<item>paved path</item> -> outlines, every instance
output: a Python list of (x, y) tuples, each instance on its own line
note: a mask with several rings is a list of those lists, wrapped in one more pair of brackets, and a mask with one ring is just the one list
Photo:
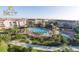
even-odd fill
[(71, 46), (72, 50), (76, 52), (79, 52), (79, 46)]
[[(14, 45), (26, 47), (26, 48), (31, 47), (34, 49), (42, 50), (49, 51), (55, 51), (61, 48), (61, 47), (52, 46), (48, 46), (36, 45), (23, 43), (17, 41), (13, 41), (8, 44), (13, 44)], [(79, 51), (79, 46), (67, 46), (70, 48), (74, 51)]]

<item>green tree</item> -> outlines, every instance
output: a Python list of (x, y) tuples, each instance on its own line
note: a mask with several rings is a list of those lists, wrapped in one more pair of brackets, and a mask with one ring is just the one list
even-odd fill
[(7, 44), (4, 40), (0, 39), (0, 52), (7, 52), (8, 48), (8, 45)]
[(66, 36), (61, 36), (61, 41), (63, 46), (67, 46), (70, 42), (70, 38), (64, 37)]
[(15, 37), (17, 39), (26, 39), (28, 37), (26, 35), (20, 34), (16, 34)]
[(7, 52), (8, 50), (8, 44), (10, 40), (10, 36), (9, 38), (8, 34), (6, 34), (2, 35), (4, 34), (0, 35), (0, 52)]

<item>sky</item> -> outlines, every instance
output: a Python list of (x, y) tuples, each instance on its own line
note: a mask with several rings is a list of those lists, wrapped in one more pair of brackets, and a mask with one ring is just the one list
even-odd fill
[(43, 18), (47, 19), (45, 18), (50, 19), (60, 19), (73, 20), (79, 20), (79, 7), (77, 6), (15, 6), (13, 7), (14, 9), (17, 13), (17, 14), (12, 16), (8, 16), (3, 14), (3, 11), (8, 9), (8, 7), (6, 6), (1, 6), (0, 9), (0, 17), (5, 18), (5, 17), (9, 17), (13, 18), (11, 17), (15, 18), (13, 17), (18, 18), (22, 18), (20, 17), (29, 18)]

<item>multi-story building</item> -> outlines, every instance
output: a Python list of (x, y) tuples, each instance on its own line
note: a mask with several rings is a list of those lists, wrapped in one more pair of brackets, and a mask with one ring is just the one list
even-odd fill
[(5, 29), (14, 28), (14, 26), (20, 27), (24, 27), (26, 24), (26, 20), (25, 19), (21, 19), (9, 18), (0, 18), (0, 29), (4, 29), (3, 28)]
[(78, 26), (79, 26), (79, 21), (71, 20), (57, 20), (57, 22), (60, 28), (61, 27), (68, 28), (72, 29)]
[(5, 28), (4, 21), (6, 20), (2, 19), (4, 20), (0, 20), (0, 29), (4, 29)]
[(22, 19), (18, 18), (19, 19), (15, 18), (0, 18), (0, 29), (5, 29), (12, 28), (16, 25), (18, 27), (25, 27), (25, 25), (33, 27), (33, 26), (40, 25), (44, 27), (48, 24), (49, 26), (51, 24), (52, 25), (56, 22), (57, 22), (59, 27), (64, 28), (75, 28), (73, 27), (79, 26), (79, 21), (72, 20), (74, 21), (70, 20), (60, 20), (46, 19), (30, 19), (20, 18)]
[(62, 28), (70, 28), (71, 29), (75, 27), (75, 23), (74, 25), (75, 21), (65, 20), (57, 20), (58, 26)]
[(78, 26), (79, 26), (79, 21), (73, 20), (55, 20), (51, 19), (53, 20), (49, 20), (49, 23), (53, 24), (57, 22), (57, 25), (61, 28), (68, 28), (72, 29)]

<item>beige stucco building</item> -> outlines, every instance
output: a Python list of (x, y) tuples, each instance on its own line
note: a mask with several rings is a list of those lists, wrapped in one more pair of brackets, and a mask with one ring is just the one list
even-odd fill
[(3, 29), (14, 28), (15, 24), (17, 27), (24, 27), (26, 24), (26, 20), (25, 19), (21, 19), (9, 18), (0, 18), (0, 29)]

